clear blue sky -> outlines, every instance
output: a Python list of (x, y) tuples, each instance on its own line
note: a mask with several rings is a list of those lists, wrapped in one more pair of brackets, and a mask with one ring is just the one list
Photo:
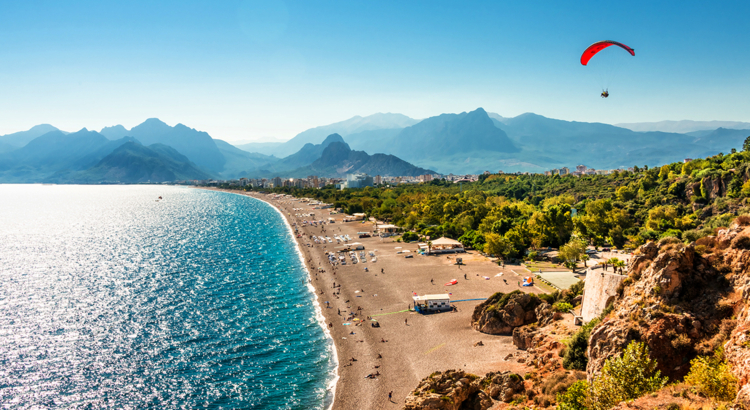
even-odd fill
[[(271, 137), (287, 139), (306, 128), (378, 112), (396, 112), (417, 118), (481, 108), (509, 117), (529, 111), (559, 119), (615, 123), (674, 119), (750, 121), (750, 1), (615, 1), (540, 2), (506, 1), (212, 1), (4, 1), (0, 2), (0, 134), (27, 129), (38, 123), (50, 123), (66, 130), (95, 129), (118, 123), (131, 127), (152, 116), (173, 125), (179, 122), (231, 141)], [(587, 45), (604, 38), (621, 41), (636, 49), (636, 57), (601, 55), (620, 62), (610, 85), (611, 98), (602, 101), (595, 67), (581, 67), (578, 57)]]

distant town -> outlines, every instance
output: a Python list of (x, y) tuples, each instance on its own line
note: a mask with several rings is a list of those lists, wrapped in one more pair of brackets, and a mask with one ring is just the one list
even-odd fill
[[(339, 189), (373, 187), (373, 186), (428, 183), (434, 180), (442, 180), (455, 183), (476, 182), (484, 176), (492, 175), (491, 171), (484, 171), (483, 174), (468, 174), (462, 175), (446, 174), (428, 174), (416, 176), (372, 176), (362, 173), (349, 174), (345, 178), (328, 178), (316, 176), (309, 176), (305, 178), (261, 178), (257, 179), (243, 178), (231, 180), (216, 180), (184, 181), (180, 182), (207, 186), (224, 185), (259, 188), (293, 187), (300, 188), (321, 188), (331, 185)], [(558, 175), (563, 176), (569, 175), (577, 177), (587, 175), (608, 175), (614, 172), (635, 171), (635, 167), (631, 167), (619, 169), (599, 170), (582, 165), (577, 165), (573, 171), (567, 167), (545, 171), (543, 175), (552, 176)], [(495, 174), (516, 175), (530, 175), (538, 173), (522, 172), (506, 173), (500, 170)], [(682, 161), (686, 163), (692, 161), (690, 157)]]

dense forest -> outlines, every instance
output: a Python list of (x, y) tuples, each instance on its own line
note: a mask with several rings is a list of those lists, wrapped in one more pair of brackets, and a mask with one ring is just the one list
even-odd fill
[(457, 239), (466, 245), (508, 258), (519, 257), (528, 248), (559, 247), (575, 237), (597, 246), (609, 245), (619, 248), (633, 248), (651, 240), (672, 236), (688, 242), (713, 234), (716, 228), (727, 226), (734, 216), (750, 212), (750, 140), (748, 136), (742, 150), (687, 162), (677, 162), (654, 168), (634, 167), (633, 171), (616, 171), (609, 175), (559, 176), (502, 174), (482, 175), (478, 182), (458, 184), (437, 179), (429, 183), (339, 190), (331, 186), (320, 189), (277, 188), (266, 191), (313, 198), (330, 203), (348, 213), (360, 212), (430, 237), (446, 236)]

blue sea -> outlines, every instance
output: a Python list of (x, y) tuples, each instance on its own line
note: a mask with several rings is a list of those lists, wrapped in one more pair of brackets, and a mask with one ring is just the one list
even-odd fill
[(0, 409), (74, 408), (79, 409), (325, 409), (331, 405), (335, 366), (332, 343), (319, 321), (319, 310), (288, 226), (272, 206), (244, 196), (182, 187), (136, 186), (0, 185)]

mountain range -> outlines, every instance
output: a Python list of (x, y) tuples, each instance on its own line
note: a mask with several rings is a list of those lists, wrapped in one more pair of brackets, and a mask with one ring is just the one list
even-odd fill
[(656, 131), (682, 133), (689, 133), (699, 131), (711, 131), (718, 128), (735, 129), (750, 129), (750, 123), (746, 122), (730, 121), (701, 121), (683, 120), (681, 121), (666, 121), (654, 122), (632, 123), (625, 123), (615, 124), (615, 126), (641, 132), (648, 131)]
[[(170, 126), (154, 117), (131, 129), (118, 125), (107, 127), (98, 132), (84, 129), (70, 134), (45, 123), (26, 131), (0, 136), (0, 182), (157, 182), (178, 179), (233, 179), (243, 177), (305, 177), (309, 175), (340, 177), (352, 172), (364, 172), (375, 175), (417, 175), (435, 172), (461, 174), (503, 170), (507, 172), (521, 171), (540, 172), (550, 169), (581, 164), (598, 169), (611, 169), (636, 165), (658, 165), (688, 158), (699, 158), (741, 147), (750, 129), (732, 129), (748, 123), (720, 122), (726, 127), (695, 129), (714, 126), (716, 122), (662, 122), (691, 132), (637, 131), (608, 124), (564, 121), (529, 113), (513, 117), (506, 117), (479, 109), (457, 114), (445, 114), (420, 120), (392, 113), (360, 117), (304, 131), (287, 142), (266, 142), (241, 145), (242, 149), (182, 124)], [(250, 152), (259, 144), (272, 144), (273, 150)]]
[[(306, 143), (296, 152), (282, 158), (244, 151), (224, 141), (212, 138), (207, 134), (180, 124), (173, 127), (153, 118), (129, 130), (120, 125), (105, 128), (98, 132), (85, 129), (72, 133), (67, 133), (48, 125), (38, 126), (27, 131), (0, 137), (10, 149), (0, 154), (0, 182), (11, 183), (45, 182), (60, 183), (131, 183), (205, 179), (233, 179), (243, 177), (306, 176), (312, 173), (326, 177), (343, 177), (348, 172), (377, 172), (383, 175), (420, 175), (431, 171), (414, 166), (390, 155), (371, 155), (351, 150), (339, 134), (331, 134), (318, 144)], [(332, 143), (341, 144), (338, 150), (325, 151)]]
[(269, 155), (274, 155), (282, 157), (290, 155), (298, 151), (306, 144), (310, 143), (315, 144), (319, 143), (329, 135), (336, 133), (343, 136), (347, 136), (369, 131), (388, 129), (401, 129), (420, 122), (401, 114), (385, 113), (378, 113), (366, 117), (356, 116), (344, 121), (317, 127), (304, 131), (288, 141), (281, 143), (271, 143), (265, 142), (244, 144), (237, 146), (246, 151), (263, 153)]

